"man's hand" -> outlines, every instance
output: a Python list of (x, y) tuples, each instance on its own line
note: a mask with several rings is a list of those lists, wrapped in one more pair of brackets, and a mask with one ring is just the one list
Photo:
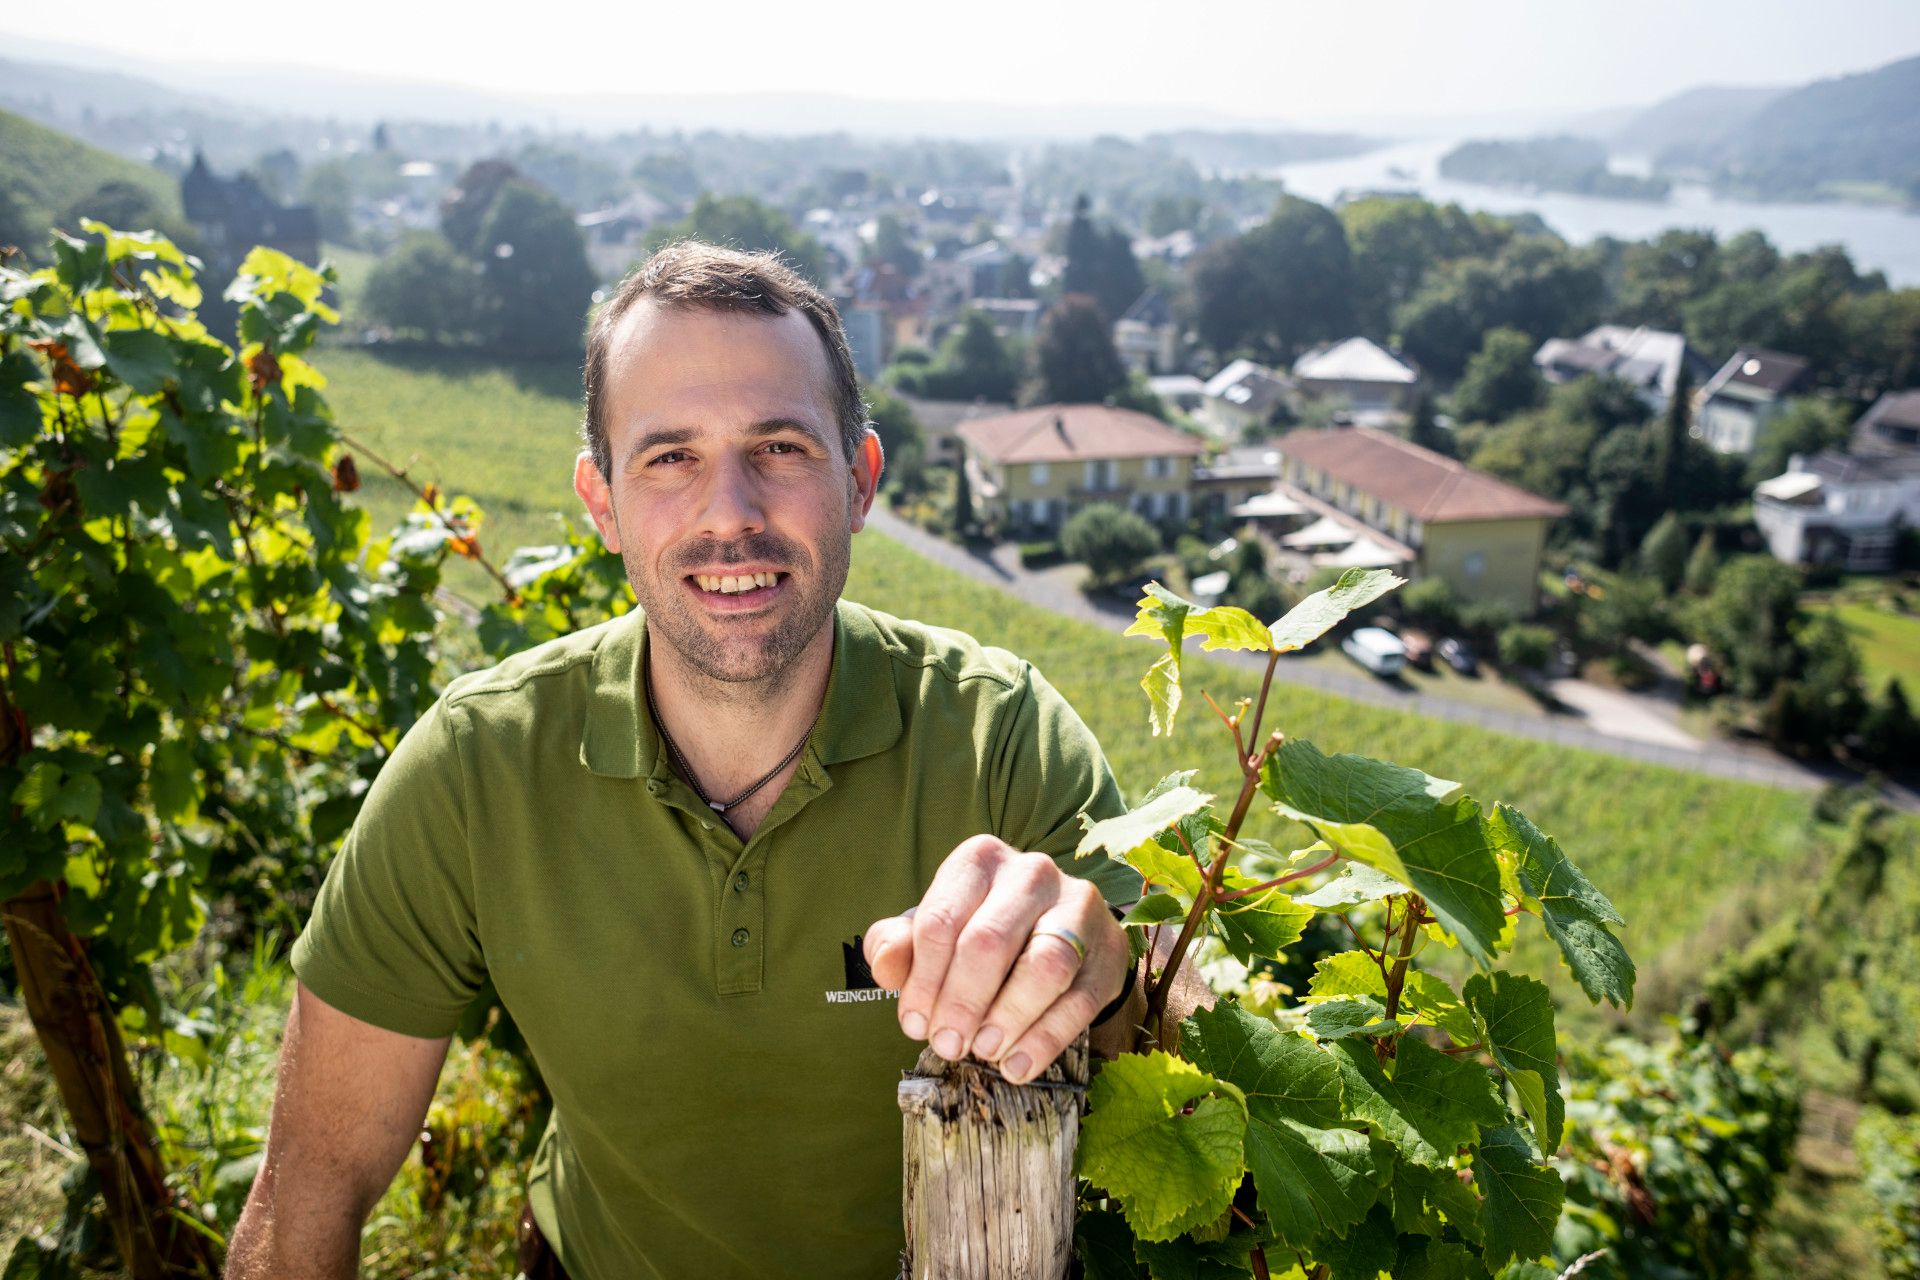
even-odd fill
[[(876, 922), (865, 932), (864, 951), (877, 984), (899, 992), (898, 1015), (903, 1030), (913, 1039), (929, 1039), (940, 1056), (956, 1061), (970, 1054), (994, 1064), (1008, 1080), (1022, 1084), (1042, 1072), (1121, 990), (1130, 951), (1124, 933), (1093, 883), (1064, 873), (1048, 855), (1018, 852), (997, 838), (981, 835), (962, 843), (941, 866), (922, 901), (908, 913)], [(1071, 944), (1050, 930), (1071, 931), (1085, 946), (1084, 961)]]

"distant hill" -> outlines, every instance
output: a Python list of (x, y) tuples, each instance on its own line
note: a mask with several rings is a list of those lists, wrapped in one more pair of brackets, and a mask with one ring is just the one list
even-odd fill
[(36, 257), (44, 257), (50, 228), (58, 222), (76, 230), (80, 214), (119, 224), (141, 220), (177, 236), (186, 228), (176, 180), (161, 171), (111, 153), (7, 111), (0, 111), (0, 243), (17, 245)]
[(1658, 154), (1660, 168), (1698, 171), (1723, 188), (1773, 198), (1814, 197), (1859, 191), (1861, 183), (1920, 201), (1920, 55), (1869, 71), (1816, 82), (1772, 96), (1713, 136), (1677, 141)]
[(1554, 191), (1611, 198), (1662, 201), (1669, 195), (1667, 179), (1609, 172), (1606, 147), (1596, 141), (1567, 135), (1515, 140), (1470, 140), (1452, 149), (1438, 162), (1440, 175), (1453, 180), (1499, 186)]
[(1682, 92), (1637, 113), (1613, 132), (1610, 141), (1614, 151), (1652, 159), (1675, 148), (1706, 145), (1718, 142), (1764, 106), (1792, 90), (1779, 86), (1705, 86)]

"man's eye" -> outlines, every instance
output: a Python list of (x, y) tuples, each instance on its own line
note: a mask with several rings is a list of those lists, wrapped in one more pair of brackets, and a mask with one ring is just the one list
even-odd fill
[(654, 465), (677, 462), (683, 460), (689, 456), (684, 451), (676, 450), (670, 450), (656, 456), (650, 460), (649, 465)]
[(799, 445), (788, 441), (775, 441), (767, 443), (766, 450), (781, 453), (799, 453), (803, 451)]

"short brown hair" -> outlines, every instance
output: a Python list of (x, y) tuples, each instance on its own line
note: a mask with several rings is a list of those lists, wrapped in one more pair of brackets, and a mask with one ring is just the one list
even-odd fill
[(855, 457), (869, 424), (850, 349), (837, 309), (829, 298), (770, 252), (743, 252), (688, 239), (662, 247), (629, 274), (593, 319), (586, 343), (584, 440), (604, 479), (611, 480), (611, 457), (605, 413), (607, 358), (614, 331), (627, 311), (642, 298), (651, 298), (664, 305), (781, 316), (796, 308), (808, 317), (825, 347), (832, 378), (832, 399), (847, 460)]

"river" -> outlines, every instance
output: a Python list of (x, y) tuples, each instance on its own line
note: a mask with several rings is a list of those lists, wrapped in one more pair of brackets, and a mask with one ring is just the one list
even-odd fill
[(1399, 143), (1361, 156), (1286, 165), (1273, 171), (1294, 194), (1331, 204), (1343, 191), (1415, 190), (1432, 201), (1498, 213), (1535, 212), (1568, 240), (1582, 244), (1605, 234), (1625, 240), (1648, 239), (1671, 227), (1709, 228), (1723, 240), (1751, 228), (1763, 231), (1774, 244), (1789, 253), (1839, 243), (1862, 270), (1882, 270), (1894, 287), (1920, 286), (1920, 217), (1889, 207), (1840, 203), (1761, 203), (1719, 197), (1701, 184), (1676, 183), (1670, 201), (1657, 203), (1505, 189), (1445, 179), (1438, 175), (1439, 159), (1458, 144), (1456, 140)]

